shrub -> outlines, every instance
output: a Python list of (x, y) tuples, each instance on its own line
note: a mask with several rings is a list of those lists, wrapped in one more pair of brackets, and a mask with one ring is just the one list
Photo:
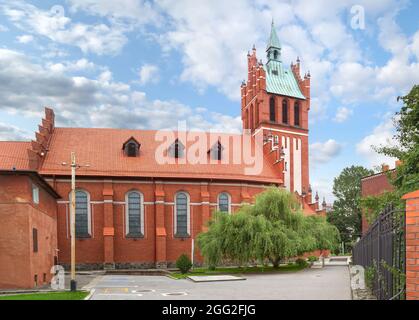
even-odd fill
[(192, 265), (192, 263), (188, 256), (186, 254), (182, 254), (177, 260), (176, 263), (176, 267), (180, 270), (182, 274), (186, 274), (191, 269)]
[(299, 258), (299, 260), (298, 258), (295, 262), (298, 266), (303, 267), (307, 267), (307, 265), (308, 265), (306, 260), (304, 259)]
[(365, 274), (364, 272), (366, 286), (370, 289), (374, 288), (373, 287), (376, 274), (376, 269), (374, 265), (366, 268), (365, 269)]
[(320, 259), (316, 256), (309, 256), (308, 259), (309, 262), (315, 262), (319, 260)]

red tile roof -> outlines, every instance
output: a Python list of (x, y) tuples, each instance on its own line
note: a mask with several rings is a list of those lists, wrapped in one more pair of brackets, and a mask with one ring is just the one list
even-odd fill
[(30, 169), (29, 165), (29, 161), (27, 149), (31, 148), (31, 142), (11, 141), (0, 141), (0, 170), (11, 170), (14, 168), (17, 170), (28, 170)]
[[(162, 142), (156, 141), (155, 136), (158, 131), (144, 130), (111, 129), (77, 128), (55, 128), (49, 146), (49, 150), (40, 168), (40, 174), (69, 175), (69, 168), (62, 166), (62, 162), (70, 163), (70, 155), (73, 150), (76, 154), (77, 164), (89, 164), (90, 168), (80, 168), (77, 172), (78, 176), (138, 177), (215, 179), (249, 181), (268, 183), (282, 183), (279, 172), (273, 169), (270, 164), (264, 161), (262, 173), (258, 175), (245, 175), (245, 168), (250, 167), (243, 164), (224, 164), (220, 163), (214, 164), (159, 164), (155, 158), (155, 152)], [(127, 157), (122, 150), (122, 145), (132, 136), (141, 144), (140, 155), (136, 157)], [(219, 136), (231, 138), (241, 136), (221, 134)], [(183, 141), (186, 147), (191, 146), (195, 142)], [(229, 147), (230, 159), (233, 159), (233, 148)], [(211, 147), (208, 142), (207, 150)]]

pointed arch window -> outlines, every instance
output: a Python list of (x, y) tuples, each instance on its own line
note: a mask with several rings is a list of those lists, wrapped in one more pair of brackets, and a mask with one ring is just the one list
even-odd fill
[(127, 237), (138, 238), (143, 237), (144, 233), (144, 215), (143, 200), (143, 196), (140, 192), (136, 191), (131, 191), (126, 194), (126, 233)]
[(131, 157), (137, 157), (139, 154), (139, 152), (141, 144), (133, 137), (131, 137), (124, 143), (122, 148), (126, 156)]
[(189, 237), (190, 233), (190, 204), (189, 195), (185, 192), (178, 192), (175, 197), (175, 222), (174, 226), (175, 232), (175, 237)]
[(270, 120), (271, 122), (275, 122), (276, 120), (276, 111), (275, 102), (275, 98), (272, 96), (270, 99)]
[[(80, 190), (76, 190), (75, 193), (75, 233), (77, 238), (87, 238), (91, 236), (91, 229), (90, 224), (91, 220), (90, 213), (90, 199), (89, 195), (86, 191)], [(70, 200), (71, 198), (71, 192), (70, 194)]]
[(169, 153), (171, 157), (178, 158), (183, 158), (184, 156), (184, 150), (185, 148), (181, 141), (178, 139), (176, 139), (174, 143), (169, 147)]
[(224, 149), (220, 141), (216, 141), (218, 142), (214, 144), (214, 146), (207, 152), (210, 153), (211, 159), (220, 161), (222, 160), (222, 156), (223, 150)]
[(288, 100), (284, 99), (282, 103), (282, 121), (284, 124), (288, 124)]
[(221, 193), (220, 193), (218, 197), (218, 210), (221, 212), (231, 213), (231, 198), (229, 194), (225, 192)]
[(296, 101), (294, 105), (294, 125), (296, 126), (300, 126), (300, 105), (298, 101)]

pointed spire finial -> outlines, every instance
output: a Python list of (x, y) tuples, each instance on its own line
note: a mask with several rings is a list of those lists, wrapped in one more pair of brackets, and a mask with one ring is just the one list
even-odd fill
[(269, 39), (267, 47), (267, 51), (271, 48), (281, 49), (281, 45), (277, 35), (273, 19), (272, 21), (271, 30)]
[(316, 192), (315, 199), (317, 203), (319, 200), (319, 196), (317, 190)]

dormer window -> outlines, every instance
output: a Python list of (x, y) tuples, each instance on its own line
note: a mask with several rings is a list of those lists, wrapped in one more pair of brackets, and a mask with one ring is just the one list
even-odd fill
[(171, 157), (178, 158), (183, 158), (184, 154), (184, 150), (185, 148), (181, 141), (178, 140), (180, 139), (176, 139), (176, 140), (169, 148), (169, 154)]
[(131, 157), (137, 157), (139, 154), (139, 152), (141, 144), (133, 137), (132, 137), (126, 141), (123, 145), (123, 148), (122, 148), (126, 156)]
[(224, 148), (223, 147), (220, 142), (219, 140), (208, 152), (213, 160), (218, 160), (218, 161), (222, 160), (222, 152)]

